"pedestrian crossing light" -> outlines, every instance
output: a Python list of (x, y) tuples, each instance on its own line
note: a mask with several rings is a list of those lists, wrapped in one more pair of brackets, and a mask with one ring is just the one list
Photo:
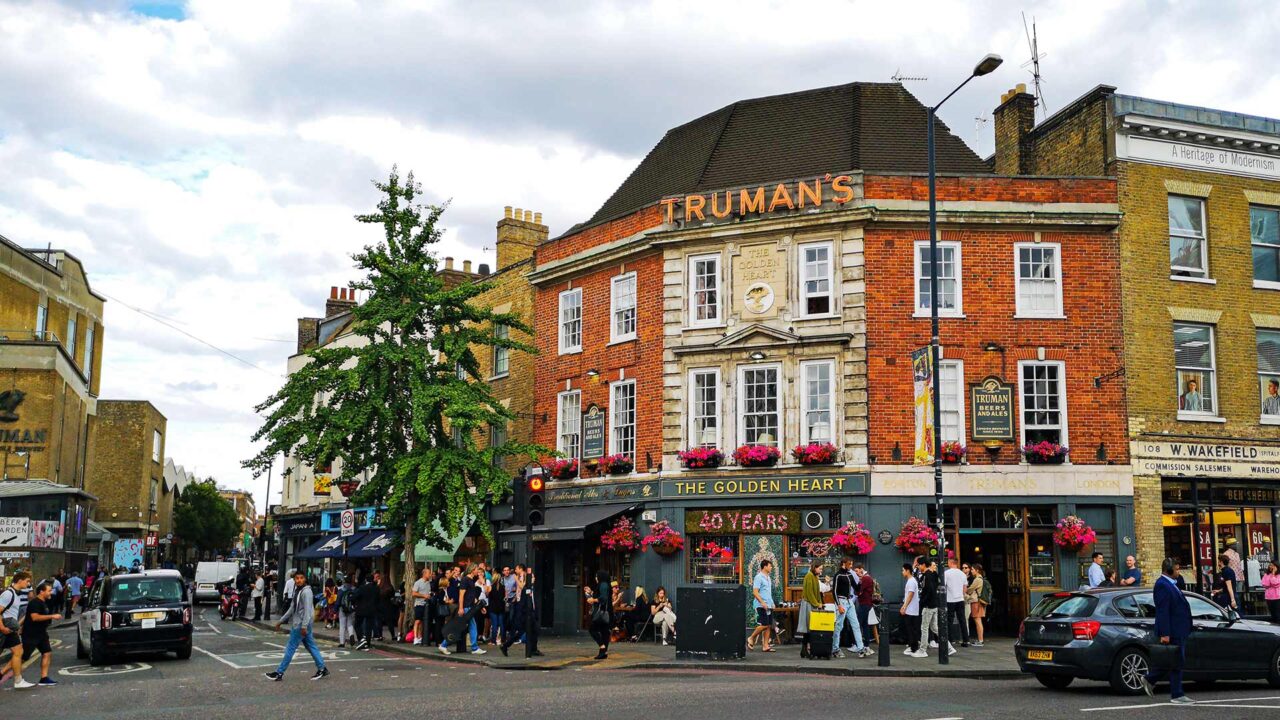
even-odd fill
[(533, 526), (543, 525), (545, 518), (545, 481), (541, 475), (533, 475), (528, 478), (526, 488), (527, 492), (525, 502), (527, 513), (527, 524)]

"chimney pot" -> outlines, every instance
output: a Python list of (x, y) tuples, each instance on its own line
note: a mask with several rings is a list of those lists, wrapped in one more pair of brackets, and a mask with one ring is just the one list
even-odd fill
[(338, 286), (331, 286), (331, 290), (330, 299), (338, 299)]
[(453, 263), (454, 259), (451, 257), (445, 257), (445, 270), (453, 270)]
[(542, 212), (534, 212), (534, 223), (538, 224), (542, 224)]
[(478, 274), (482, 276), (488, 276), (490, 273), (490, 266), (486, 263), (480, 263), (478, 267)]
[(530, 210), (525, 210), (523, 220), (527, 222), (532, 222), (533, 218), (533, 212)]
[(467, 273), (471, 272), (472, 260), (463, 260), (463, 271)]
[(1017, 93), (1026, 93), (1026, 83), (1018, 83), (1015, 89)]
[(514, 213), (514, 219), (519, 220), (523, 219), (523, 210), (520, 208), (515, 208)]
[(513, 210), (512, 206), (504, 206), (504, 218), (511, 219), (512, 217), (512, 210)]

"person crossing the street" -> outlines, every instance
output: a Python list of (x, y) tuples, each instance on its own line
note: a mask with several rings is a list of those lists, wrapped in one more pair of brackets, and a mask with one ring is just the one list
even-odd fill
[(1194, 704), (1184, 693), (1182, 685), (1183, 669), (1186, 657), (1186, 642), (1193, 628), (1189, 602), (1176, 585), (1177, 563), (1173, 558), (1166, 558), (1162, 564), (1162, 574), (1154, 584), (1153, 593), (1155, 608), (1154, 633), (1162, 645), (1174, 645), (1178, 648), (1173, 667), (1151, 672), (1140, 678), (1144, 692), (1150, 697), (1154, 697), (1153, 684), (1167, 676), (1169, 680), (1171, 704)]
[(11, 650), (10, 664), (13, 675), (13, 683), (15, 690), (33, 688), (35, 684), (27, 682), (22, 678), (23, 654), (23, 647), (20, 621), (23, 605), (21, 598), (24, 590), (28, 590), (30, 585), (30, 574), (24, 571), (18, 571), (14, 575), (8, 587), (0, 595), (0, 651), (7, 649)]
[(307, 583), (305, 575), (299, 571), (294, 574), (294, 589), (293, 600), (275, 626), (277, 630), (286, 622), (290, 623), (290, 634), (281, 663), (275, 671), (265, 673), (266, 677), (273, 681), (281, 681), (300, 644), (305, 647), (313, 659), (317, 669), (311, 680), (318, 680), (328, 676), (329, 672), (314, 639), (313, 620), (315, 611), (313, 591)]
[(22, 644), (26, 657), (30, 658), (37, 649), (41, 654), (41, 678), (37, 685), (46, 687), (55, 686), (57, 682), (49, 677), (52, 657), (52, 649), (48, 632), (52, 622), (63, 618), (62, 614), (54, 611), (62, 601), (55, 599), (51, 581), (43, 581), (37, 586), (28, 605), (26, 615), (22, 625)]
[(866, 657), (870, 652), (864, 645), (860, 622), (857, 616), (857, 589), (859, 580), (852, 570), (852, 558), (845, 557), (841, 560), (841, 565), (833, 580), (833, 590), (837, 602), (838, 612), (834, 634), (836, 641), (838, 658), (844, 658), (844, 650), (839, 647), (842, 634), (846, 624), (851, 628), (853, 644), (848, 650), (860, 657)]

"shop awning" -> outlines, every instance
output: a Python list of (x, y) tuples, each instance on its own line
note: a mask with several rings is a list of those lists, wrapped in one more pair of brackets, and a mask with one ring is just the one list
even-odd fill
[(117, 536), (109, 530), (92, 520), (88, 520), (87, 529), (85, 536), (86, 542), (93, 543), (110, 543), (116, 540)]
[[(314, 543), (302, 551), (294, 555), (295, 558), (304, 559), (339, 558), (344, 556), (344, 547), (343, 538), (338, 534), (331, 534)], [(350, 550), (354, 548), (360, 543), (364, 541), (369, 533), (357, 533), (347, 538), (345, 547), (347, 556), (351, 555)]]
[(359, 543), (349, 543), (347, 557), (380, 557), (401, 546), (400, 533), (389, 530), (374, 530), (366, 533)]
[[(445, 537), (441, 545), (429, 545), (425, 540), (421, 540), (414, 546), (414, 558), (416, 563), (448, 563), (453, 561), (458, 549), (467, 536), (471, 527), (471, 523), (464, 523), (464, 529), (452, 537)], [(438, 534), (444, 535), (444, 529), (437, 520), (434, 524), (434, 528)]]
[[(534, 526), (533, 533), (536, 541), (558, 541), (583, 539), (587, 528), (633, 510), (638, 506), (633, 503), (617, 503), (611, 504), (547, 508), (544, 525)], [(500, 531), (500, 535), (509, 537), (523, 535), (524, 527), (513, 527)]]

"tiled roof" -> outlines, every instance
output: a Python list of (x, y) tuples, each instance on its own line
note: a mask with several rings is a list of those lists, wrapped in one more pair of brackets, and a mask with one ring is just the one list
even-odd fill
[[(852, 170), (891, 172), (923, 172), (927, 170), (926, 107), (898, 83), (855, 83), (740, 101), (668, 131), (633, 172), (588, 222), (593, 223), (620, 216), (667, 196)], [(990, 174), (990, 167), (939, 120), (935, 128), (938, 171), (943, 173)]]

